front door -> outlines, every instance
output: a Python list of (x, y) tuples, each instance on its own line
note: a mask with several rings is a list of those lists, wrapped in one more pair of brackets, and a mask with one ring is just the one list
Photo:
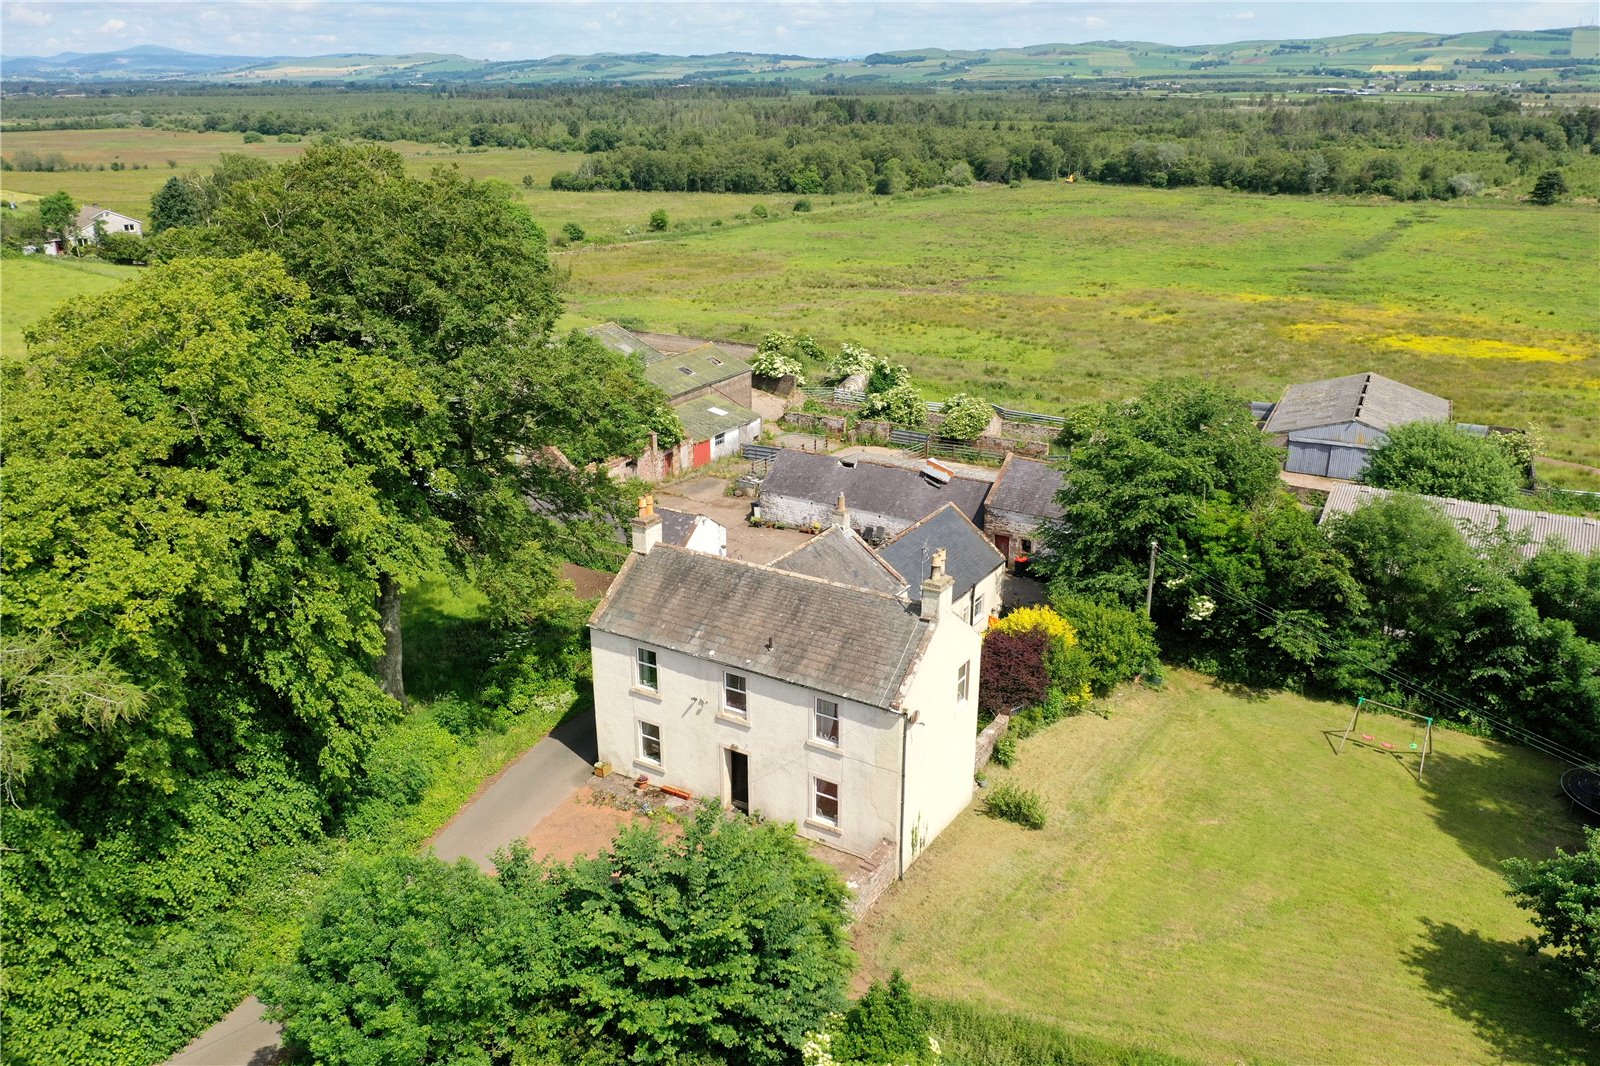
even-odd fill
[(730, 806), (743, 813), (749, 813), (748, 781), (748, 755), (728, 748), (727, 753)]
[(697, 441), (693, 448), (693, 467), (698, 468), (708, 464), (711, 460), (711, 440)]
[(1010, 551), (1010, 546), (1011, 540), (1009, 535), (1001, 534), (996, 534), (995, 539), (995, 543), (997, 550), (1001, 553), (1004, 558), (1004, 565), (1008, 570), (1012, 562)]

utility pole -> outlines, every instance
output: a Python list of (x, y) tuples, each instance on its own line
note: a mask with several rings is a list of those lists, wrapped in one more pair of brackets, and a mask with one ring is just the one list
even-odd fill
[(1156, 561), (1158, 542), (1153, 537), (1150, 542), (1149, 574), (1147, 584), (1147, 592), (1145, 609), (1147, 618), (1151, 617), (1155, 576)]

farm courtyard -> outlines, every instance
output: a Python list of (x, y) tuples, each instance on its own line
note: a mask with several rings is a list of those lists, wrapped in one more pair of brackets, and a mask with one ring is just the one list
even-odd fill
[[(1046, 796), (1051, 821), (1036, 833), (981, 815), (981, 798), (950, 827), (856, 930), (865, 981), (901, 967), (921, 992), (1040, 1019), (1084, 1035), (1209, 1062), (1472, 1063), (1600, 1062), (1600, 1043), (1584, 1039), (1520, 942), (1533, 928), (1505, 895), (1498, 861), (1511, 855), (1542, 856), (1580, 844), (1580, 830), (1559, 795), (1558, 766), (1528, 751), (1452, 732), (1439, 733), (1421, 786), (1395, 756), (1372, 746), (1333, 753), (1350, 708), (1295, 696), (1235, 691), (1192, 672), (1174, 671), (1163, 690), (1125, 689), (1108, 701), (1109, 717), (1071, 718), (1022, 742), (1012, 771), (990, 765), (990, 785), (1012, 776)], [(1362, 729), (1406, 751), (1412, 728), (1398, 719), (1375, 718)]]

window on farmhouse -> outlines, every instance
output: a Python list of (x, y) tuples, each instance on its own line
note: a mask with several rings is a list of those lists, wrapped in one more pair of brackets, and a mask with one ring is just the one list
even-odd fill
[(956, 699), (958, 703), (963, 703), (968, 699), (969, 693), (970, 671), (970, 660), (961, 665), (958, 671), (956, 686)]
[(638, 687), (652, 691), (658, 691), (658, 672), (656, 651), (640, 647), (637, 651), (637, 681)]
[(981, 595), (975, 595), (971, 613), (970, 622), (975, 625), (985, 617), (985, 598)]
[(725, 673), (723, 706), (724, 710), (742, 717), (748, 714), (748, 701), (747, 678), (733, 673)]
[(658, 726), (651, 723), (639, 721), (639, 757), (643, 760), (658, 765), (662, 765), (662, 747), (660, 730)]
[(816, 709), (814, 719), (814, 737), (818, 740), (836, 747), (839, 743), (839, 708), (836, 702), (819, 698), (816, 703)]
[(727, 432), (719, 432), (713, 436), (713, 444), (716, 446), (721, 446), (725, 443), (727, 436)]
[(839, 823), (839, 793), (837, 783), (814, 777), (814, 817), (819, 821), (836, 827)]

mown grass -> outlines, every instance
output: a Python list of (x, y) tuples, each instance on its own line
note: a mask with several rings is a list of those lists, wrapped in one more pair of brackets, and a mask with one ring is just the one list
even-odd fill
[(0, 259), (0, 363), (19, 357), (25, 352), (24, 331), (70, 297), (106, 291), (135, 275), (137, 268), (115, 265), (96, 260), (35, 256)]
[[(1452, 732), (1439, 735), (1422, 785), (1387, 751), (1356, 747), (1336, 756), (1325, 731), (1343, 729), (1349, 709), (1289, 695), (1226, 691), (1193, 672), (1176, 671), (1164, 691), (1126, 690), (1111, 701), (1109, 720), (1087, 715), (1065, 721), (1023, 742), (1013, 771), (991, 770), (991, 778), (1015, 779), (1044, 793), (1051, 813), (1049, 828), (1031, 832), (966, 811), (860, 925), (856, 943), (869, 978), (899, 967), (923, 994), (1021, 1016), (1097, 1040), (1208, 1061), (1573, 1063), (1596, 1060), (1600, 1045), (1563, 1014), (1564, 998), (1519, 943), (1533, 928), (1505, 894), (1498, 863), (1507, 856), (1543, 856), (1579, 841), (1578, 829), (1557, 793), (1558, 767), (1527, 751)], [(1408, 725), (1380, 718), (1367, 726), (1382, 738), (1403, 743)]]
[(1290, 382), (1374, 370), (1451, 398), (1459, 421), (1545, 426), (1551, 455), (1600, 465), (1600, 333), (1594, 315), (1596, 212), (1575, 204), (1545, 208), (1494, 200), (1413, 205), (1390, 201), (1258, 196), (1211, 189), (1155, 190), (1130, 187), (1029, 183), (1018, 189), (988, 187), (842, 205), (829, 212), (664, 241), (567, 253), (559, 259), (572, 273), (568, 302), (576, 321), (635, 316), (657, 329), (746, 340), (772, 328), (810, 332), (827, 343), (851, 340), (904, 361), (935, 397), (964, 389), (1013, 405), (1056, 410), (1074, 402), (1133, 395), (1160, 378), (1195, 373), (1261, 399), (1273, 399)]

